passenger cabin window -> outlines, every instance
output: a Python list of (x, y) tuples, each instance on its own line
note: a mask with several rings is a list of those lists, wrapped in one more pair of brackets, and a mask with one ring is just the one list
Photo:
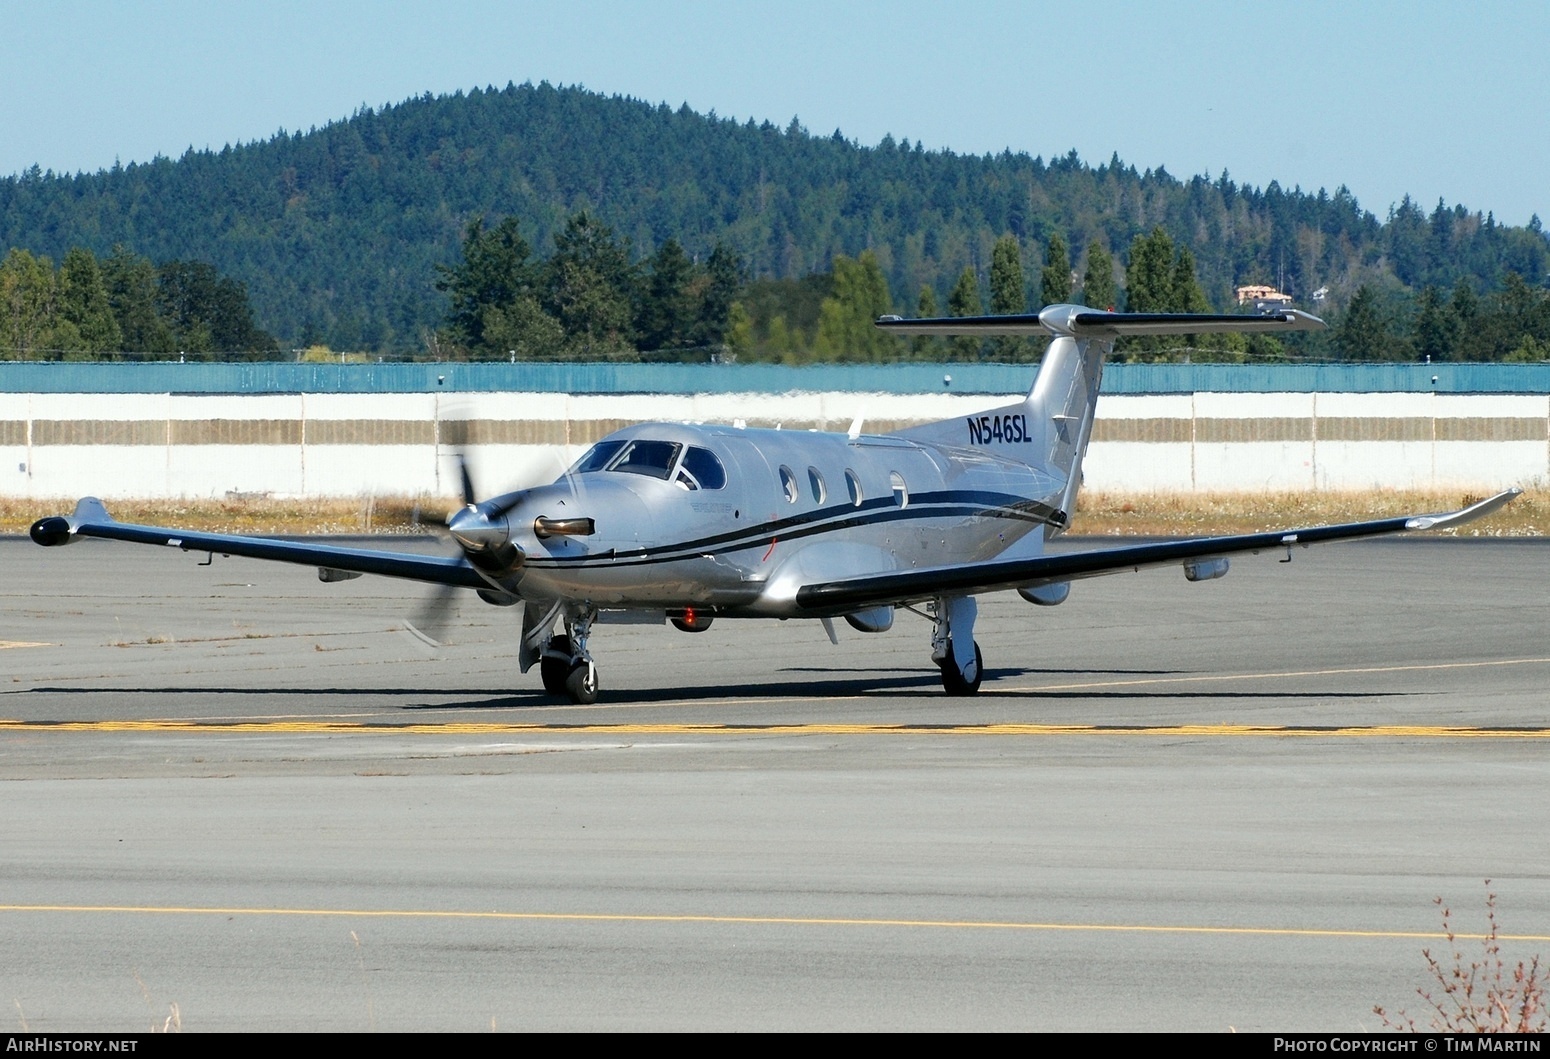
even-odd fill
[(898, 472), (890, 472), (890, 480), (895, 503), (901, 509), (907, 507), (909, 501), (908, 490), (902, 475)]
[(854, 506), (860, 507), (865, 497), (859, 479), (853, 470), (847, 469), (845, 475), (848, 493)]
[(726, 483), (726, 476), (723, 465), (715, 454), (707, 449), (692, 446), (687, 449), (676, 477), (677, 483), (691, 490), (702, 489), (722, 489)]
[(780, 478), (786, 500), (790, 503), (796, 503), (800, 494), (797, 478), (794, 473), (789, 467), (782, 465), (779, 469)]
[(820, 472), (814, 467), (809, 467), (808, 476), (811, 493), (815, 503), (822, 504), (826, 499), (826, 485)]

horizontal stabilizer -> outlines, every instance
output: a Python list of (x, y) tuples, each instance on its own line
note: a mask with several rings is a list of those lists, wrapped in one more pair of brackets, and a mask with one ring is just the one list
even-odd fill
[(1052, 305), (1036, 314), (910, 319), (893, 316), (880, 317), (874, 326), (893, 334), (917, 336), (1007, 336), (1044, 334), (1110, 338), (1126, 335), (1176, 335), (1225, 332), (1266, 333), (1323, 329), (1326, 325), (1321, 319), (1294, 309), (1259, 315), (1239, 314), (1139, 313), (1104, 312), (1074, 305)]

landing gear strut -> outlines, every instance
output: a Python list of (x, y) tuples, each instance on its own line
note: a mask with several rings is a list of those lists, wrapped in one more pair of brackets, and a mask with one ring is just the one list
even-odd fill
[(935, 622), (932, 637), (932, 659), (940, 667), (944, 689), (949, 696), (972, 696), (979, 690), (983, 676), (982, 654), (973, 637), (973, 628), (978, 608), (973, 597), (941, 597), (927, 607)]
[(549, 638), (540, 655), (540, 673), (545, 690), (554, 695), (564, 694), (575, 704), (588, 705), (596, 702), (598, 686), (596, 667), (586, 648), (591, 625), (596, 617), (596, 610), (589, 608), (573, 614), (567, 613), (564, 622), (566, 632)]

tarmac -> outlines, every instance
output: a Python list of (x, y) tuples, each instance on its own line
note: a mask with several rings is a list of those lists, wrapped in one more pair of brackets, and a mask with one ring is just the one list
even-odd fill
[[(1061, 608), (1033, 608), (1011, 594), (983, 598), (978, 634), (988, 674), (978, 697), (946, 698), (929, 658), (929, 624), (903, 612), (890, 633), (828, 639), (817, 622), (718, 622), (699, 635), (653, 626), (598, 626), (592, 640), (603, 689), (595, 707), (556, 702), (516, 669), (516, 612), (468, 600), (452, 646), (433, 650), (401, 629), (422, 588), (377, 578), (323, 585), (309, 569), (97, 541), (52, 550), (0, 539), (1, 940), (11, 956), (0, 973), (19, 1030), (138, 1031), (177, 1016), (184, 1030), (915, 1029), (1377, 1030), (1373, 1005), (1424, 1013), (1425, 948), (1448, 957), (1436, 897), (1445, 898), (1460, 934), (1482, 933), (1489, 877), (1508, 961), (1550, 952), (1550, 542), (1405, 538), (1235, 559), (1225, 580), (1191, 585), (1174, 569), (1081, 581)], [(1459, 937), (1464, 962), (1480, 958), (1480, 940)]]

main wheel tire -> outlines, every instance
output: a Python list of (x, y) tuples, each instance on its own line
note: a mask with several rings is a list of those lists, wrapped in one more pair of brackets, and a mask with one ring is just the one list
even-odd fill
[(596, 702), (598, 689), (596, 667), (590, 660), (583, 659), (577, 662), (570, 670), (565, 682), (565, 692), (574, 704), (589, 705)]
[(956, 647), (950, 640), (948, 655), (940, 664), (943, 686), (948, 696), (966, 696), (976, 694), (980, 687), (983, 675), (983, 667), (982, 654), (976, 641), (974, 645), (975, 658), (972, 681), (964, 679), (955, 655)]
[(551, 638), (544, 654), (540, 660), (540, 669), (543, 686), (548, 693), (555, 695), (567, 694), (567, 681), (573, 665), (574, 648), (569, 636), (559, 635)]

